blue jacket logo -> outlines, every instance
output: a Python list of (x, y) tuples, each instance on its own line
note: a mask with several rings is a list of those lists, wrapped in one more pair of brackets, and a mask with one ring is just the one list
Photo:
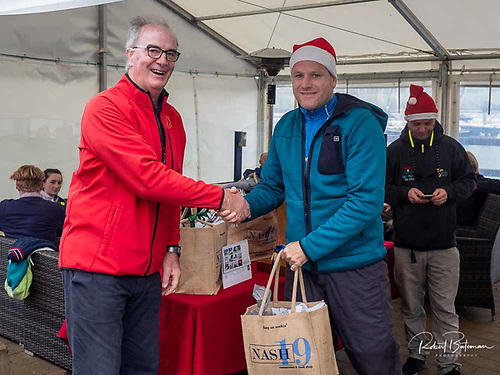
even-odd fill
[(438, 174), (438, 178), (445, 177), (449, 176), (448, 175), (448, 174), (444, 169), (440, 168), (438, 168), (437, 171)]
[(413, 171), (413, 167), (404, 167), (403, 169), (402, 167), (402, 172), (401, 176), (403, 180), (407, 182), (410, 181), (414, 181), (415, 179), (415, 175)]

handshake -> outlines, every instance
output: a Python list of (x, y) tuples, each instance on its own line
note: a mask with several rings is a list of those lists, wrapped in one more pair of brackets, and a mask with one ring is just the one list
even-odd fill
[[(224, 189), (224, 198), (222, 206), (219, 212), (219, 216), (223, 218), (226, 221), (233, 224), (238, 224), (251, 216), (250, 208), (248, 202), (240, 195), (235, 187), (230, 188), (232, 189)], [(287, 262), (288, 262), (292, 271), (296, 271), (300, 266), (308, 261), (308, 260), (298, 240), (287, 244), (284, 250)]]
[(224, 189), (224, 199), (221, 208), (219, 212), (219, 216), (228, 222), (234, 224), (238, 224), (251, 216), (249, 204), (238, 191), (235, 187), (228, 189)]

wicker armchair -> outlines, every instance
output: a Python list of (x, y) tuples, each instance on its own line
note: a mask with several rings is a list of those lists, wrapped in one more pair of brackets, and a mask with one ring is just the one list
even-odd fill
[(489, 194), (479, 215), (478, 221), (476, 227), (461, 227), (457, 228), (457, 244), (460, 254), (460, 279), (457, 296), (455, 302), (456, 305), (480, 307), (490, 309), (494, 318), (495, 314), (495, 303), (493, 295), (493, 284), (500, 279), (500, 235), (499, 231), (500, 223), (500, 196)]
[[(71, 370), (71, 358), (68, 347), (56, 336), (65, 318), (64, 297), (61, 274), (58, 268), (58, 252), (48, 251), (42, 251), (32, 255), (34, 265), (32, 268), (33, 280), (29, 297), (24, 300), (15, 300), (9, 297), (5, 291), (0, 290), (0, 335), (23, 345), (26, 350), (55, 364), (65, 368)], [(9, 248), (15, 240), (10, 238), (0, 237), (0, 280), (3, 286), (7, 271), (7, 256)]]

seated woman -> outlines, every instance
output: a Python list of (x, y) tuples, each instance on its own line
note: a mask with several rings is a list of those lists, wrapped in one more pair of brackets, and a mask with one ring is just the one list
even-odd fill
[(479, 173), (479, 165), (475, 156), (470, 151), (466, 151), (470, 162), (475, 171), (477, 180), (477, 186), (470, 197), (465, 201), (457, 203), (457, 225), (473, 226), (476, 224), (479, 213), (489, 193), (500, 195), (500, 180), (485, 177)]
[(38, 168), (32, 165), (23, 165), (16, 170), (10, 178), (16, 182), (16, 187), (20, 195), (20, 199), (7, 199), (0, 202), (0, 230), (4, 232), (5, 236), (16, 238), (29, 236), (47, 240), (53, 242), (56, 246), (58, 243), (58, 239), (61, 235), (65, 216), (65, 210), (63, 206), (45, 200), (41, 197), (41, 193), (44, 177), (43, 172)]
[(61, 171), (57, 169), (50, 168), (44, 170), (43, 188), (41, 192), (41, 196), (46, 200), (52, 201), (60, 204), (64, 207), (66, 204), (66, 200), (58, 196), (58, 194), (61, 189), (63, 180)]

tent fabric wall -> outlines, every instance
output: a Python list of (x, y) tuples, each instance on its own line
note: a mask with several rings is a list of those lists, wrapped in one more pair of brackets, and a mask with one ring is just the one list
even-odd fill
[[(257, 126), (255, 112), (257, 105), (257, 86), (254, 78), (239, 77), (239, 79), (223, 76), (191, 74), (174, 72), (166, 87), (169, 97), (168, 101), (178, 110), (182, 117), (187, 137), (184, 165), (184, 174), (190, 177), (203, 180), (210, 183), (232, 181), (233, 177), (234, 141), (234, 131), (247, 131), (247, 146), (243, 150), (243, 170), (249, 168), (253, 169), (258, 165), (257, 144)], [(110, 85), (119, 80), (124, 72), (113, 70), (108, 72), (108, 81)]]
[(124, 47), (128, 21), (132, 17), (138, 15), (164, 15), (177, 37), (181, 56), (176, 65), (176, 71), (195, 71), (207, 73), (226, 73), (243, 75), (252, 74), (256, 75), (256, 69), (244, 60), (235, 58), (234, 54), (178, 16), (167, 10), (164, 6), (153, 0), (138, 1), (134, 0), (129, 0), (107, 6), (108, 28), (108, 64), (118, 63), (123, 64)]
[(8, 178), (21, 164), (33, 164), (39, 166), (42, 170), (46, 168), (59, 168), (65, 178), (66, 189), (73, 171), (77, 166), (77, 151), (80, 129), (79, 121), (87, 100), (96, 93), (97, 79), (95, 66), (78, 65), (56, 65), (52, 63), (13, 59), (0, 58), (0, 79), (3, 88), (0, 92), (1, 111), (0, 116), (0, 198), (14, 198), (18, 196), (14, 182)]
[(256, 81), (252, 78), (240, 78), (236, 80), (223, 77), (216, 79), (212, 77), (200, 76), (195, 78), (195, 82), (198, 99), (198, 112), (200, 136), (199, 135), (200, 144), (201, 178), (210, 182), (219, 181), (233, 181), (233, 169), (221, 169), (217, 166), (232, 164), (234, 156), (233, 150), (234, 146), (234, 130), (241, 130), (246, 132), (247, 145), (243, 150), (243, 171), (248, 168), (254, 169), (258, 165), (257, 144), (257, 125), (255, 113), (252, 109), (257, 108)]
[(97, 62), (98, 37), (97, 28), (97, 21), (98, 17), (97, 6), (56, 12), (22, 15), (0, 16), (0, 33), (2, 37), (0, 43), (0, 53), (24, 54), (38, 57), (64, 60)]
[[(66, 197), (71, 175), (78, 166), (78, 145), (80, 137), (80, 119), (87, 101), (99, 92), (98, 43), (98, 15), (97, 6), (78, 9), (29, 15), (1, 16), (0, 29), (2, 36), (0, 43), (0, 79), (3, 89), (0, 93), (1, 112), (0, 117), (0, 199), (18, 197), (15, 185), (8, 177), (22, 164), (34, 164), (43, 169), (51, 167), (61, 169), (65, 180), (61, 194)], [(256, 74), (256, 69), (245, 61), (237, 58), (225, 48), (173, 13), (153, 0), (135, 1), (131, 0), (107, 5), (109, 62), (108, 73), (108, 87), (114, 85), (124, 73), (125, 57), (124, 48), (128, 18), (140, 14), (155, 14), (167, 19), (177, 35), (182, 55), (167, 87), (172, 103), (183, 116), (188, 140), (185, 171), (188, 176), (196, 178), (198, 174), (197, 148), (193, 79), (188, 71), (212, 73), (194, 80), (202, 82), (198, 94), (200, 135), (207, 137), (202, 155), (211, 157), (201, 163), (200, 177), (210, 182), (225, 181), (232, 178), (233, 164), (233, 141), (231, 137), (233, 130), (256, 121), (257, 87), (253, 78), (244, 78)], [(245, 166), (254, 167), (257, 160), (256, 146), (249, 146), (244, 155)], [(28, 58), (22, 59), (21, 55), (58, 61), (43, 61)], [(237, 122), (231, 113), (243, 114)], [(224, 73), (228, 76), (217, 76), (215, 72)], [(236, 90), (229, 93), (228, 86)], [(218, 160), (216, 165), (208, 160)], [(220, 152), (222, 156), (212, 157)], [(256, 137), (251, 138), (256, 143)]]

